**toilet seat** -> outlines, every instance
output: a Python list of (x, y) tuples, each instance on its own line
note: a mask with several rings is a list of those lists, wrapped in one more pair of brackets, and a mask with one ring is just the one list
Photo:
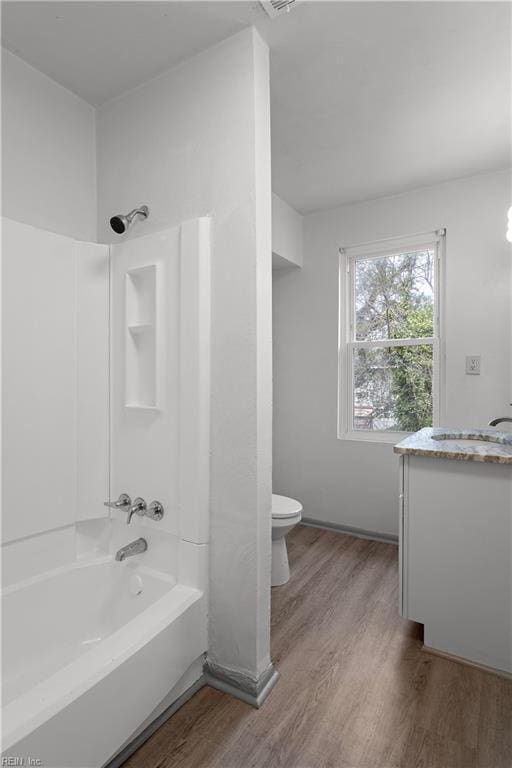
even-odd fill
[(272, 494), (272, 519), (282, 519), (294, 517), (300, 514), (303, 509), (302, 504), (297, 500), (277, 494)]

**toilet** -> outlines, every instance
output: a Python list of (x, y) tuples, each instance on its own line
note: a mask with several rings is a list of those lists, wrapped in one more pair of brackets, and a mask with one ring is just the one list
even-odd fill
[(272, 494), (272, 548), (271, 587), (284, 585), (290, 579), (290, 574), (286, 542), (286, 536), (296, 524), (300, 522), (303, 507), (299, 501), (291, 498), (276, 494)]

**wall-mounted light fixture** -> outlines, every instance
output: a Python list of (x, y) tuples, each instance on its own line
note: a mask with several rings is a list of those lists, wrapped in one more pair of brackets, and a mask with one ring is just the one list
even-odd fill
[(506, 238), (511, 244), (512, 242), (512, 205), (508, 210), (507, 216), (508, 218), (507, 227)]

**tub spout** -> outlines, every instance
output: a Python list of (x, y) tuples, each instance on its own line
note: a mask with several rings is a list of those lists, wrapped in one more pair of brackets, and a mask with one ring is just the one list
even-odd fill
[(147, 540), (143, 538), (140, 538), (128, 544), (118, 550), (115, 556), (115, 561), (122, 561), (129, 557), (133, 556), (137, 554), (145, 552), (148, 548)]

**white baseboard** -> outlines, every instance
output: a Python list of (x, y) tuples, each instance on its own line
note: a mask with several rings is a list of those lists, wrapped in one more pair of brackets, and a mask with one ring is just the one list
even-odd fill
[(267, 669), (257, 680), (244, 673), (224, 667), (213, 662), (207, 661), (204, 668), (205, 679), (207, 684), (216, 689), (229, 694), (256, 708), (261, 707), (279, 679), (279, 674), (271, 663)]

